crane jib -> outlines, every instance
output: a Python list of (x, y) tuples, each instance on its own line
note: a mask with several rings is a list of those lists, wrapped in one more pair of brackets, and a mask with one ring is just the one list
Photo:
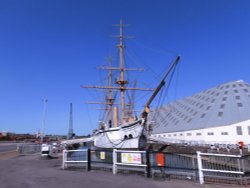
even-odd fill
[(174, 67), (177, 65), (180, 59), (180, 56), (177, 56), (177, 57), (173, 63), (171, 65), (161, 81), (158, 86), (154, 91), (153, 93), (146, 104), (143, 114), (144, 117), (145, 113), (149, 113), (147, 112), (150, 107), (150, 105), (158, 93), (165, 84), (165, 80), (166, 78)]

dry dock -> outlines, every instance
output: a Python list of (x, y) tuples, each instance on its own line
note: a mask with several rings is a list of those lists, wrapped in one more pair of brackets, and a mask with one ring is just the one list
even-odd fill
[[(31, 155), (29, 156), (19, 156), (21, 157), (13, 156), (0, 160), (0, 176), (1, 188), (13, 188), (11, 187), (20, 188), (54, 188), (60, 186), (60, 188), (83, 188), (81, 187), (96, 188), (104, 187), (111, 188), (162, 188), (198, 188), (202, 187), (211, 188), (220, 188), (227, 187), (229, 186), (214, 185), (205, 185), (201, 186), (200, 184), (191, 182), (184, 181), (168, 180), (165, 181), (161, 180), (152, 180), (152, 179), (136, 175), (121, 175), (123, 174), (114, 175), (110, 172), (94, 171), (86, 172), (88, 171), (63, 171), (61, 168), (61, 159), (43, 159), (38, 155)], [(234, 186), (230, 186), (232, 188)]]

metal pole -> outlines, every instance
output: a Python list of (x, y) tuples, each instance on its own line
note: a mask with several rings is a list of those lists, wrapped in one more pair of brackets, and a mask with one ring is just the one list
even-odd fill
[(65, 168), (65, 150), (63, 150), (63, 153), (62, 166), (63, 171)]
[(123, 42), (123, 28), (122, 19), (120, 19), (120, 37), (119, 50), (120, 66), (120, 81), (121, 91), (120, 89), (121, 93), (121, 106), (122, 110), (121, 108), (122, 114), (122, 123), (125, 119), (125, 92), (124, 88), (125, 84), (124, 79), (124, 71), (123, 54), (123, 47), (124, 49)]
[(87, 162), (88, 160), (87, 167), (87, 171), (90, 171), (91, 169), (91, 151), (89, 148), (87, 151)]
[(200, 184), (204, 184), (204, 177), (202, 169), (202, 163), (201, 152), (197, 151), (197, 160), (198, 166), (199, 178)]
[(67, 155), (68, 157), (68, 150), (65, 150), (65, 165), (64, 163), (65, 167), (66, 169), (67, 167), (67, 163), (68, 159)]
[(43, 143), (44, 132), (45, 122), (46, 109), (46, 105), (48, 101), (47, 99), (44, 99), (42, 100), (44, 104), (43, 109), (42, 125), (41, 136), (41, 143)]
[(149, 179), (151, 176), (151, 167), (150, 163), (151, 165), (150, 160), (150, 153), (148, 149), (146, 152), (146, 162), (147, 168), (146, 166), (147, 172), (146, 174)]
[(117, 174), (117, 163), (116, 165), (117, 161), (117, 149), (114, 149), (113, 152), (113, 174)]

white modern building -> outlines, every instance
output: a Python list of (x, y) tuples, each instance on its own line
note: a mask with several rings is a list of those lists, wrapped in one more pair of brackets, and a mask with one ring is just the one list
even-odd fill
[(150, 121), (154, 122), (153, 131), (152, 136), (156, 138), (163, 138), (177, 140), (193, 141), (202, 143), (219, 144), (237, 144), (242, 141), (246, 144), (250, 144), (250, 85), (241, 80), (223, 84), (177, 101), (169, 104), (161, 108), (150, 114)]

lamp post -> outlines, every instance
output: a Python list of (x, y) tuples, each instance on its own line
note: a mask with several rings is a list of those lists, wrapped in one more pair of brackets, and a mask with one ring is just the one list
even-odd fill
[(42, 99), (43, 103), (43, 111), (42, 122), (41, 137), (41, 145), (43, 142), (44, 133), (45, 121), (46, 109), (48, 100), (46, 99)]

